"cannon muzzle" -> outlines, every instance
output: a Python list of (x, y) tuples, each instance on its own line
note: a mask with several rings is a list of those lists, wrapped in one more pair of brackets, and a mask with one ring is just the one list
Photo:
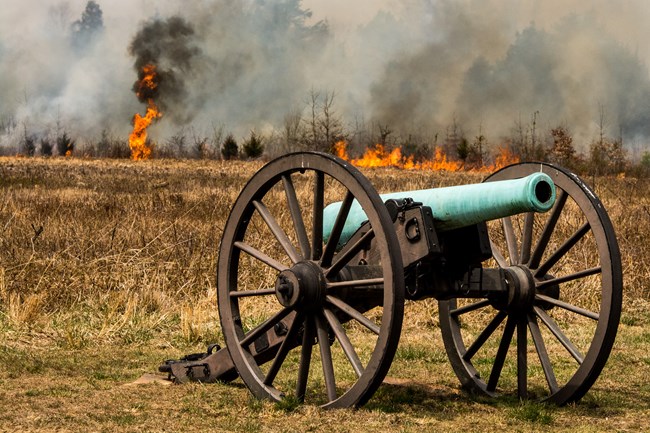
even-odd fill
[[(431, 208), (436, 230), (442, 232), (468, 226), (486, 221), (526, 212), (546, 212), (554, 205), (556, 195), (554, 183), (548, 175), (540, 172), (522, 178), (449, 187), (380, 194), (383, 200), (410, 198)], [(356, 200), (352, 205), (338, 245), (344, 245), (354, 233), (367, 219), (366, 215)], [(327, 206), (324, 210), (323, 232), (325, 241), (328, 240), (341, 206), (341, 202), (336, 202)]]

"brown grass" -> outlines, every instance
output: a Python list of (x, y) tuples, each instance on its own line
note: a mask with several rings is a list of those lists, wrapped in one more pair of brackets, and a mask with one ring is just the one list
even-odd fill
[[(207, 429), (229, 431), (492, 431), (496, 429), (577, 431), (642, 430), (650, 420), (650, 388), (647, 383), (650, 313), (650, 180), (589, 178), (610, 213), (619, 238), (625, 275), (625, 304), (619, 340), (603, 376), (580, 405), (558, 409), (535, 403), (521, 404), (511, 400), (486, 401), (462, 394), (446, 358), (439, 334), (436, 303), (430, 300), (408, 305), (405, 329), (390, 377), (402, 378), (382, 387), (365, 409), (325, 412), (310, 405), (288, 409), (254, 400), (242, 384), (168, 387), (158, 385), (122, 386), (146, 372), (154, 372), (162, 360), (205, 348), (205, 344), (221, 340), (216, 307), (215, 271), (218, 245), (228, 212), (244, 184), (261, 165), (257, 163), (202, 161), (158, 161), (140, 162), (101, 160), (0, 158), (0, 408), (0, 431), (80, 431), (195, 431)], [(482, 176), (474, 174), (417, 172), (384, 169), (365, 172), (380, 192), (478, 182)], [(251, 285), (262, 284), (251, 277)]]

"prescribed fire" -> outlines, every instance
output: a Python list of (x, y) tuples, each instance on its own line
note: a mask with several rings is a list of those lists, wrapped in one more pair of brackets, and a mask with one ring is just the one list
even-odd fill
[(153, 121), (161, 117), (162, 114), (156, 105), (153, 96), (155, 94), (158, 84), (158, 78), (155, 65), (147, 64), (142, 69), (140, 73), (141, 77), (136, 83), (136, 94), (140, 100), (146, 100), (147, 104), (146, 114), (143, 116), (136, 112), (133, 118), (133, 130), (129, 137), (129, 146), (131, 150), (131, 158), (134, 160), (141, 160), (150, 158), (152, 150), (147, 141), (147, 129)]
[(441, 170), (453, 172), (466, 170), (468, 171), (491, 172), (511, 164), (519, 162), (519, 158), (511, 152), (508, 148), (504, 147), (499, 148), (493, 165), (484, 165), (480, 167), (466, 167), (462, 161), (450, 159), (441, 147), (437, 147), (433, 158), (416, 161), (413, 156), (404, 156), (401, 147), (396, 147), (389, 151), (383, 144), (376, 144), (374, 147), (368, 148), (360, 158), (350, 158), (347, 149), (347, 142), (343, 140), (336, 143), (333, 148), (333, 153), (337, 156), (352, 163), (354, 165), (358, 167), (370, 168), (375, 167), (392, 167), (410, 170), (432, 170), (437, 171)]

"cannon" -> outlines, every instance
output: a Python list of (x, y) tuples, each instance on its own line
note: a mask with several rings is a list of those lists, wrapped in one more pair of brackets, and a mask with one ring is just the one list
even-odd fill
[(478, 184), (380, 195), (357, 168), (334, 156), (313, 151), (284, 155), (266, 164), (248, 181), (233, 206), (222, 234), (217, 267), (218, 312), (226, 348), (210, 347), (207, 352), (167, 362), (160, 368), (178, 381), (231, 381), (239, 376), (256, 397), (278, 401), (288, 397), (327, 408), (360, 406), (369, 400), (385, 378), (398, 347), (406, 302), (437, 299), (440, 330), (449, 361), (464, 388), (487, 397), (503, 394), (549, 401), (560, 405), (580, 399), (590, 389), (604, 367), (615, 340), (622, 304), (622, 273), (620, 255), (613, 227), (599, 198), (577, 175), (547, 163), (522, 163), (503, 168)]

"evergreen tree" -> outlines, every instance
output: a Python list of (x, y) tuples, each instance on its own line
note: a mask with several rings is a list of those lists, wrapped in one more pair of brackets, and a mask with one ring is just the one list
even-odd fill
[(23, 149), (25, 153), (25, 155), (29, 157), (33, 157), (35, 155), (36, 149), (36, 143), (34, 137), (30, 135), (31, 136), (25, 136), (23, 140)]
[(222, 156), (224, 160), (229, 160), (237, 158), (238, 154), (238, 145), (233, 135), (229, 134), (225, 139), (221, 150)]
[(63, 133), (56, 138), (56, 146), (58, 154), (62, 156), (71, 156), (74, 150), (75, 142), (72, 138), (68, 136), (67, 132), (63, 131)]
[(245, 157), (251, 159), (257, 158), (262, 155), (264, 150), (264, 146), (260, 137), (253, 131), (251, 131), (250, 138), (243, 144), (242, 149)]
[(50, 141), (46, 138), (42, 138), (40, 141), (41, 147), (41, 155), (45, 157), (53, 156), (52, 155), (52, 147), (53, 147)]
[(74, 22), (71, 27), (72, 33), (72, 42), (75, 48), (80, 49), (84, 49), (95, 40), (96, 36), (103, 30), (103, 13), (98, 3), (92, 0), (90, 0), (86, 5), (86, 7), (80, 19)]

